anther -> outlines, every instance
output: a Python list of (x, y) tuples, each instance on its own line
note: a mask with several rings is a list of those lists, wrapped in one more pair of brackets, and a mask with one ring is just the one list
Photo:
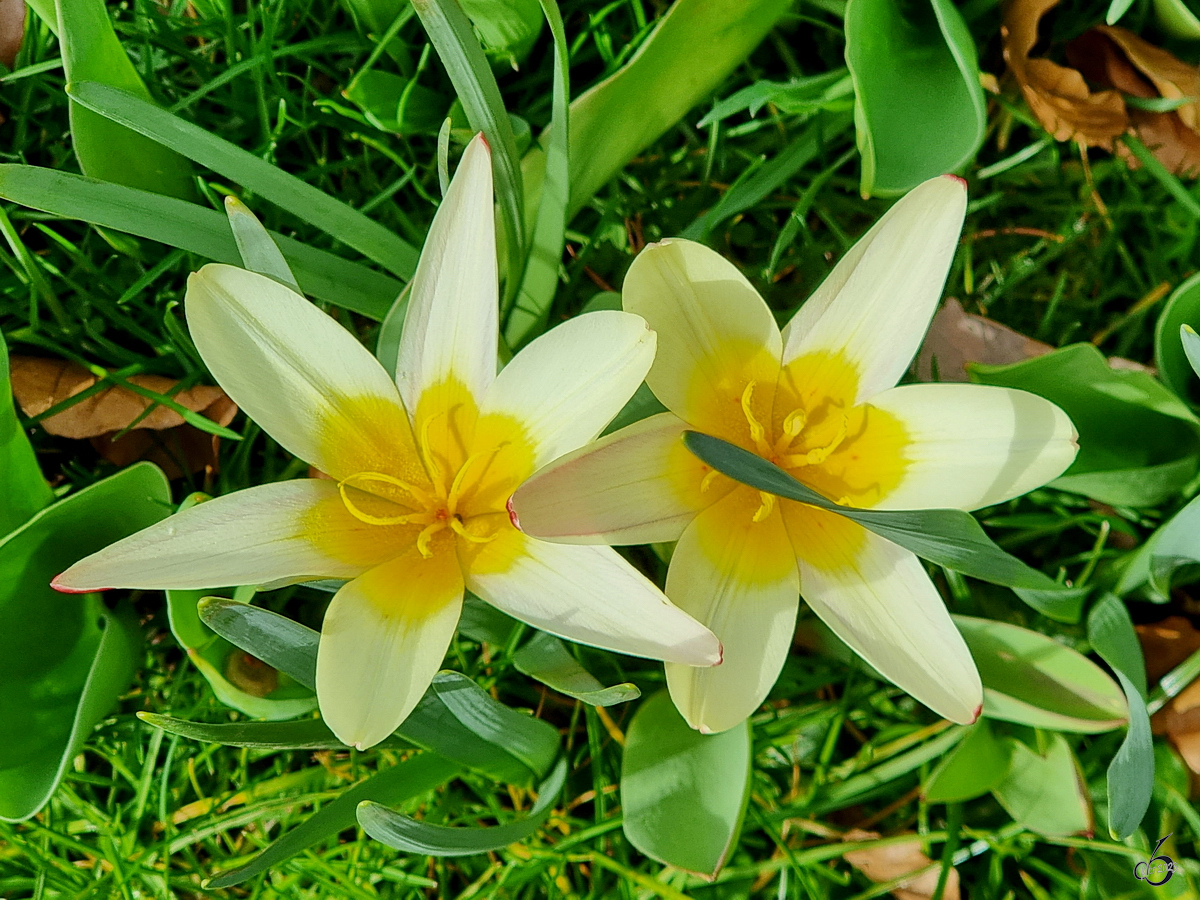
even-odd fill
[(492, 541), (498, 536), (498, 531), (487, 535), (476, 535), (470, 532), (460, 518), (456, 516), (449, 521), (450, 527), (454, 532), (470, 542), (482, 544)]
[(763, 445), (765, 437), (765, 429), (755, 416), (751, 406), (751, 400), (756, 382), (752, 379), (747, 384), (741, 396), (741, 407), (749, 426), (751, 438), (758, 445)]
[(759, 492), (761, 504), (751, 519), (755, 523), (761, 522), (769, 516), (773, 510), (775, 505), (775, 495), (761, 491)]
[(703, 493), (707, 492), (711, 487), (717, 476), (720, 474), (718, 470), (714, 469), (706, 474), (701, 481), (700, 486), (700, 492)]

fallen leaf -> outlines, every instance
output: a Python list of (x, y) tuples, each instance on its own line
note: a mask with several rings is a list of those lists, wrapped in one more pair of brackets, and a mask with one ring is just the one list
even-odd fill
[[(911, 842), (902, 843), (846, 852), (843, 858), (873, 882), (880, 883), (894, 880), (932, 865), (933, 861), (921, 851), (921, 836), (914, 834)], [(933, 895), (940, 876), (940, 869), (936, 868), (902, 884), (890, 893), (899, 900), (927, 900)], [(951, 867), (942, 896), (946, 900), (960, 900), (958, 872)], [(855, 829), (844, 833), (843, 841), (864, 841), (880, 838), (878, 833)]]
[[(1135, 626), (1145, 659), (1148, 679), (1152, 685), (1200, 648), (1200, 632), (1184, 616), (1172, 616), (1157, 623)], [(1200, 775), (1200, 678), (1185, 688), (1151, 718), (1153, 733), (1166, 735), (1194, 774)]]
[(1001, 365), (1021, 361), (1051, 352), (1054, 347), (1028, 337), (1006, 326), (982, 316), (966, 313), (958, 300), (949, 298), (935, 316), (918, 356), (917, 376), (920, 381), (967, 382), (966, 364), (973, 363)]
[[(91, 439), (98, 452), (120, 467), (145, 458), (157, 463), (172, 477), (217, 466), (218, 438), (185, 423), (181, 414), (120, 386), (111, 386), (40, 422), (49, 434), (76, 439)], [(16, 400), (25, 415), (35, 416), (95, 385), (97, 377), (83, 367), (68, 361), (15, 356), (10, 359), (12, 388)], [(159, 375), (135, 375), (127, 379), (130, 383), (173, 398), (175, 402), (225, 427), (237, 413), (237, 405), (218, 387), (198, 386), (172, 394), (179, 382)], [(113, 436), (126, 429), (131, 429), (117, 440)]]
[(25, 0), (0, 0), (0, 63), (12, 70), (24, 37), (27, 10)]
[(1038, 26), (1043, 16), (1058, 4), (1059, 0), (1015, 0), (1006, 6), (1001, 32), (1004, 57), (1030, 109), (1044, 128), (1060, 141), (1074, 140), (1088, 146), (1098, 146), (1111, 151), (1114, 139), (1126, 131), (1130, 124), (1124, 100), (1116, 90), (1092, 92), (1080, 72), (1043, 58), (1029, 58), (1038, 40)]

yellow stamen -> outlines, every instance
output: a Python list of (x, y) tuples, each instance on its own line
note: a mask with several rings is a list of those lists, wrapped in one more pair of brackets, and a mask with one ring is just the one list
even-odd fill
[(476, 460), (496, 454), (505, 444), (501, 444), (491, 449), (478, 452), (468, 457), (461, 466), (454, 479), (448, 497), (447, 503), (449, 511), (452, 515), (456, 511), (456, 507), (461, 495), (462, 488), (465, 480), (466, 473)]
[(765, 442), (765, 429), (755, 416), (750, 402), (757, 382), (751, 379), (747, 384), (741, 396), (741, 407), (749, 426), (751, 438), (762, 453), (768, 452)]
[(447, 522), (445, 518), (436, 519), (424, 528), (417, 537), (416, 544), (418, 550), (421, 556), (426, 559), (431, 558), (433, 554), (429, 546), (431, 540), (433, 535), (447, 527)]
[(351, 499), (347, 491), (347, 484), (355, 480), (388, 484), (403, 489), (420, 502), (426, 503), (430, 500), (427, 493), (412, 485), (382, 473), (370, 472), (360, 472), (341, 480), (338, 484), (339, 494), (347, 510), (355, 517), (368, 524), (385, 526), (410, 523), (423, 517), (424, 513), (409, 513), (393, 516), (375, 516), (360, 509)]
[(703, 493), (707, 492), (711, 487), (716, 478), (720, 473), (718, 470), (714, 469), (708, 472), (702, 479), (700, 486), (700, 492)]
[(782, 426), (783, 432), (777, 441), (773, 449), (773, 455), (778, 456), (788, 450), (807, 424), (807, 415), (803, 408), (798, 408), (791, 411), (785, 418)]
[(446, 415), (448, 411), (442, 410), (426, 419), (422, 424), (419, 442), (420, 452), (429, 475), (441, 499), (445, 500), (443, 470), (433, 454), (429, 439), (432, 423), (441, 416)]
[(760, 491), (759, 493), (761, 502), (760, 506), (753, 516), (752, 521), (756, 523), (762, 522), (770, 515), (774, 508), (775, 504), (775, 496), (769, 493)]
[(810, 450), (805, 453), (785, 456), (780, 458), (779, 462), (786, 467), (797, 467), (813, 465), (818, 465), (826, 461), (831, 454), (838, 449), (847, 436), (848, 417), (842, 412), (837, 431), (832, 441), (827, 445)]
[(486, 543), (492, 541), (498, 536), (498, 531), (487, 535), (476, 535), (468, 531), (464, 523), (457, 517), (450, 518), (450, 528), (457, 534), (469, 541), (475, 543)]

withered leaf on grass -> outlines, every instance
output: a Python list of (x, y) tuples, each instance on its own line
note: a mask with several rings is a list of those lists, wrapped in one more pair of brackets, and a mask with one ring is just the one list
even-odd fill
[(965, 382), (969, 380), (966, 370), (967, 363), (977, 363), (1001, 365), (1025, 360), (1051, 352), (1054, 348), (985, 317), (965, 312), (959, 300), (950, 297), (934, 317), (917, 359), (917, 376), (920, 381)]
[[(1154, 624), (1135, 626), (1146, 662), (1148, 679), (1153, 684), (1200, 648), (1200, 633), (1186, 617), (1172, 616)], [(1200, 678), (1185, 688), (1151, 718), (1153, 733), (1166, 735), (1194, 774), (1200, 775)]]
[[(844, 859), (874, 882), (879, 883), (891, 881), (921, 870), (931, 865), (933, 861), (921, 851), (921, 836), (914, 834), (911, 842), (883, 846), (846, 852)], [(940, 876), (940, 869), (936, 868), (901, 884), (890, 893), (899, 900), (928, 900), (933, 894)], [(960, 894), (957, 869), (950, 868), (942, 897), (946, 900), (959, 900)], [(842, 839), (846, 841), (865, 841), (879, 838), (879, 834), (855, 829), (845, 833)]]
[[(1115, 138), (1130, 131), (1174, 174), (1196, 175), (1200, 170), (1200, 70), (1120, 27), (1096, 26), (1066, 45), (1066, 57), (1072, 68), (1045, 58), (1029, 58), (1038, 40), (1038, 26), (1043, 16), (1058, 4), (1059, 0), (1014, 0), (1006, 8), (1002, 30), (1004, 56), (1035, 118), (1058, 140), (1073, 140), (1087, 146), (1113, 151)], [(1177, 108), (1167, 111), (1153, 111), (1129, 106), (1124, 97), (1182, 102)], [(1133, 167), (1139, 164), (1123, 145), (1115, 148)]]
[(10, 69), (12, 69), (24, 38), (27, 10), (25, 0), (0, 0), (0, 62)]
[[(181, 415), (125, 388), (113, 385), (40, 422), (49, 434), (78, 439), (90, 439), (100, 454), (121, 467), (146, 458), (160, 465), (170, 477), (216, 467), (219, 439), (185, 423)], [(91, 372), (70, 361), (14, 356), (10, 359), (13, 393), (24, 415), (36, 416), (93, 386), (99, 380)], [(178, 382), (161, 375), (136, 375), (126, 379), (133, 384), (171, 397), (175, 402), (225, 427), (238, 412), (235, 403), (218, 387), (198, 386), (171, 394)], [(128, 433), (113, 441), (115, 433), (133, 427)]]

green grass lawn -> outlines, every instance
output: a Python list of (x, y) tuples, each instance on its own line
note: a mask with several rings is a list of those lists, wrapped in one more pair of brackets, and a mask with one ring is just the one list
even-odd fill
[[(753, 726), (753, 776), (740, 840), (714, 883), (648, 859), (624, 838), (619, 788), (623, 743), (638, 701), (597, 709), (557, 693), (517, 671), (514, 647), (457, 637), (446, 661), (508, 706), (549, 722), (561, 735), (570, 774), (550, 817), (531, 840), (484, 854), (438, 859), (397, 852), (351, 827), (234, 888), (206, 889), (206, 879), (239, 865), (361, 779), (409, 757), (404, 749), (289, 751), (242, 749), (169, 735), (135, 717), (140, 711), (220, 724), (245, 718), (222, 705), (170, 633), (160, 592), (133, 595), (145, 640), (142, 664), (116, 710), (99, 724), (46, 809), (25, 823), (0, 823), (0, 898), (378, 897), (513, 898), (864, 898), (887, 895), (896, 882), (874, 882), (844, 861), (836, 838), (855, 827), (887, 836), (916, 831), (937, 873), (951, 861), (969, 898), (1195, 896), (1195, 865), (1156, 891), (1133, 879), (1132, 866), (1167, 833), (1176, 863), (1193, 856), (1200, 819), (1189, 800), (1189, 772), (1161, 737), (1156, 750), (1158, 785), (1143, 837), (1119, 844), (1107, 836), (1105, 773), (1125, 733), (1065, 734), (1094, 807), (1095, 836), (1049, 837), (1021, 827), (991, 794), (963, 803), (928, 803), (920, 789), (943, 755), (932, 743), (946, 724), (898, 689), (850, 663), (797, 648)], [(619, 290), (630, 262), (646, 243), (691, 232), (737, 264), (784, 322), (891, 201), (861, 198), (853, 128), (838, 130), (793, 172), (757, 191), (754, 177), (803, 136), (807, 120), (771, 105), (698, 128), (715, 102), (751, 85), (822, 73), (843, 64), (841, 5), (824, 0), (797, 5), (717, 90), (634, 158), (571, 219), (550, 324), (575, 315), (601, 291)], [(393, 56), (335, 0), (227, 4), (135, 1), (107, 6), (125, 48), (158, 104), (366, 214), (419, 248), (439, 199), (437, 130), (405, 137), (376, 127), (343, 92), (366, 67), (397, 74), (414, 64), (421, 85), (448, 98), (455, 92), (415, 17), (402, 24)], [(1090, 341), (1105, 354), (1154, 365), (1153, 329), (1167, 294), (1198, 268), (1200, 207), (1180, 202), (1171, 182), (1107, 154), (1048, 139), (1010, 83), (989, 99), (987, 136), (966, 174), (971, 192), (966, 225), (945, 293), (966, 307), (1055, 347)], [(123, 375), (159, 374), (191, 385), (212, 383), (183, 330), (180, 305), (187, 275), (206, 262), (200, 255), (6, 202), (8, 242), (0, 251), (0, 327), (12, 354), (71, 360)], [(1050, 576), (1109, 587), (1114, 567), (1191, 497), (1185, 492), (1157, 506), (1123, 507), (1047, 487), (979, 515), (1001, 546)], [(0, 160), (76, 172), (59, 43), (33, 13), (12, 73), (0, 81)], [(626, 64), (668, 4), (664, 2), (562, 0), (574, 95)], [(242, 415), (231, 426), (244, 440), (221, 442), (219, 468), (173, 481), (176, 502), (195, 490), (217, 494), (304, 474), (307, 470)], [(532, 792), (468, 773), (402, 807), (423, 821), (451, 825), (490, 825), (530, 809)], [(1016, 623), (1088, 652), (1085, 625), (1056, 623), (997, 588), (933, 568), (954, 612)], [(553, 47), (545, 31), (521, 64), (494, 69), (506, 106), (538, 133), (550, 121)], [(321, 230), (198, 165), (197, 201), (216, 210), (235, 193), (274, 231), (350, 259), (362, 258)], [(87, 441), (49, 435), (32, 420), (27, 430), (55, 492), (76, 491), (116, 471)], [(632, 682), (647, 696), (665, 686), (661, 665), (579, 647), (579, 660), (605, 684)], [(267, 593), (258, 602), (316, 628), (330, 594), (303, 585)], [(1002, 76), (998, 5), (967, 3), (983, 71)], [(1137, 624), (1198, 613), (1187, 587), (1161, 603), (1127, 601)], [(380, 324), (331, 305), (335, 318), (373, 348)], [(1056, 21), (1063, 33), (1101, 20), (1105, 7), (1088, 2)], [(627, 556), (661, 585), (666, 563), (651, 548), (632, 548)], [(697, 220), (735, 191), (750, 203), (721, 221)], [(1194, 61), (1200, 50), (1183, 44), (1175, 50)], [(814, 619), (802, 604), (801, 633)]]

